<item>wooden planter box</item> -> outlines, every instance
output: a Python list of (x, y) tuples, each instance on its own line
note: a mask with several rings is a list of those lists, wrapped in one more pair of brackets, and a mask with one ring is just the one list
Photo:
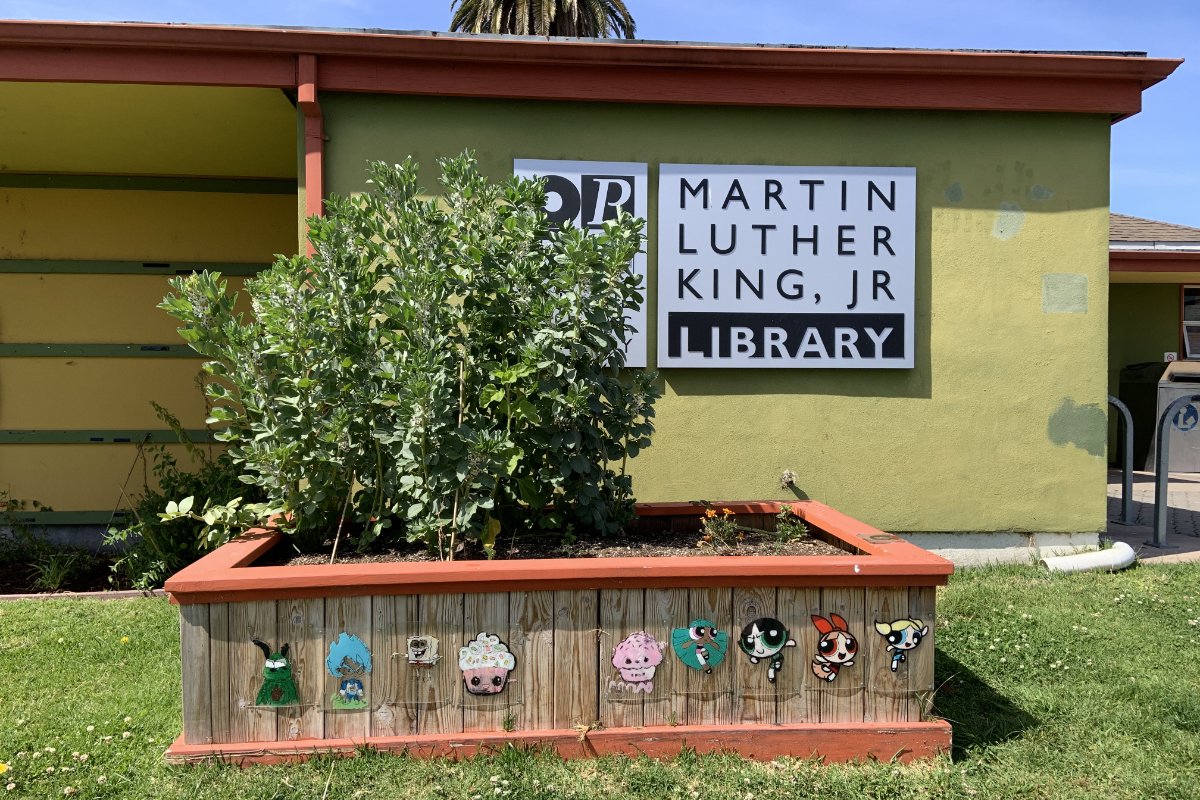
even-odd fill
[[(872, 758), (908, 760), (949, 750), (950, 726), (927, 718), (934, 684), (935, 590), (954, 570), (950, 562), (817, 503), (791, 503), (813, 530), (848, 550), (845, 556), (773, 557), (728, 556), (254, 567), (278, 537), (267, 533), (250, 534), (228, 544), (172, 577), (165, 587), (181, 610), (184, 732), (166, 753), (169, 760), (271, 761), (366, 747), (454, 757), (513, 743), (544, 743), (571, 757), (611, 753), (674, 755), (684, 746), (701, 751), (731, 750), (760, 760), (785, 755), (843, 760)], [(812, 615), (831, 621), (839, 614), (858, 646), (853, 665), (841, 666), (832, 682), (817, 675), (813, 665), (822, 635)], [(796, 646), (784, 646), (775, 682), (769, 681), (770, 657), (753, 663), (737, 644), (745, 626), (763, 617), (782, 622)], [(515, 658), (499, 693), (470, 694), (460, 664), (460, 649), (482, 634), (494, 635), (502, 644), (483, 657), (493, 677)], [(288, 706), (273, 707), (263, 690), (265, 652), (251, 640), (260, 639), (275, 656), (285, 643), (297, 699)], [(616, 646), (640, 632), (620, 653), (650, 657), (649, 636), (663, 647), (651, 681), (626, 681), (613, 664)], [(330, 673), (331, 644), (352, 635), (370, 654), (370, 672), (351, 662), (358, 685)], [(919, 619), (929, 633), (901, 662), (874, 624)], [(689, 504), (646, 504), (638, 507), (641, 524), (699, 526), (700, 508)], [(409, 637), (436, 638), (441, 659), (431, 665), (410, 662)], [(776, 514), (781, 503), (726, 503), (742, 518)], [(675, 653), (674, 636), (686, 658), (704, 644), (711, 673), (688, 665)], [(338, 692), (362, 689), (362, 710), (342, 710)], [(719, 636), (687, 643), (696, 620), (707, 620)]]

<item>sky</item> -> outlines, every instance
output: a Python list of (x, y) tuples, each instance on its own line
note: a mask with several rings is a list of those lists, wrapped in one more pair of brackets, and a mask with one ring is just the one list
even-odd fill
[[(636, 21), (639, 39), (934, 48), (1145, 51), (1151, 56), (1186, 59), (1172, 77), (1143, 93), (1143, 112), (1114, 126), (1112, 139), (1111, 208), (1116, 212), (1200, 227), (1200, 1), (1188, 0), (1014, 0), (986, 3), (966, 0), (844, 0), (624, 0)], [(141, 21), (253, 25), (282, 25), (409, 30), (445, 30), (450, 16), (450, 0), (306, 0), (249, 2), (166, 0), (0, 0), (0, 19)]]

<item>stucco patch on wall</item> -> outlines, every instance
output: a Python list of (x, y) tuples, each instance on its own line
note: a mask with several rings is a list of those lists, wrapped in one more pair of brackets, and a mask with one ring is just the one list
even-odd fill
[(1082, 274), (1066, 273), (1047, 273), (1042, 276), (1042, 307), (1044, 313), (1079, 313), (1086, 314), (1088, 310), (1088, 277)]
[(1003, 200), (1000, 204), (1000, 209), (996, 215), (993, 228), (993, 236), (1003, 241), (1010, 240), (1018, 234), (1024, 222), (1025, 214), (1018, 204)]
[(1064, 447), (1070, 445), (1077, 447), (1096, 457), (1104, 457), (1107, 437), (1107, 416), (1104, 408), (1097, 404), (1077, 405), (1071, 398), (1064, 398), (1057, 410), (1049, 417), (1047, 428), (1047, 435), (1053, 444)]
[(1042, 201), (1052, 199), (1056, 193), (1052, 190), (1039, 184), (1031, 187), (1029, 191), (1030, 198), (1036, 201)]
[(956, 181), (945, 189), (944, 194), (949, 203), (956, 204), (962, 203), (965, 198), (965, 190), (961, 182)]

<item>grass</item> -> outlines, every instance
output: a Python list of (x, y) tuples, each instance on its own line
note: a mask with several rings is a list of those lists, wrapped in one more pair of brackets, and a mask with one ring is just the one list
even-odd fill
[(1120, 574), (1049, 575), (1030, 567), (997, 568), (960, 574), (939, 596), (937, 711), (954, 722), (956, 747), (953, 756), (911, 766), (878, 763), (827, 767), (794, 759), (759, 765), (728, 756), (683, 755), (669, 762), (616, 758), (566, 763), (544, 752), (511, 750), (461, 763), (424, 761), (365, 752), (354, 758), (277, 767), (168, 767), (161, 755), (180, 727), (177, 611), (164, 601), (149, 599), (125, 602), (35, 601), (0, 605), (0, 761), (11, 768), (0, 777), (0, 798), (321, 798), (328, 786), (328, 798), (582, 798), (720, 798), (730, 800), (807, 797), (840, 798), (1195, 798), (1200, 795), (1200, 564), (1133, 569)]

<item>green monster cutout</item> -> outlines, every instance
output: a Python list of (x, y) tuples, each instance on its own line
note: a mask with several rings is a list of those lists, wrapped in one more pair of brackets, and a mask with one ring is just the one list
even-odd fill
[(300, 702), (289, 658), (289, 644), (285, 643), (279, 651), (274, 653), (266, 643), (256, 638), (251, 641), (262, 650), (265, 658), (263, 670), (263, 682), (255, 701), (256, 705), (278, 707), (296, 705)]

